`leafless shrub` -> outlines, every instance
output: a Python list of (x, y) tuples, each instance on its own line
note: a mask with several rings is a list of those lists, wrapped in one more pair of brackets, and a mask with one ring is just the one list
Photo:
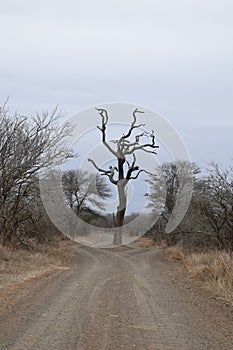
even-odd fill
[(70, 125), (65, 124), (60, 128), (58, 124), (61, 115), (56, 108), (52, 113), (45, 112), (40, 115), (38, 114), (31, 118), (26, 117), (18, 114), (11, 115), (5, 104), (0, 109), (0, 214), (0, 232), (2, 244), (5, 245), (10, 243), (15, 238), (25, 245), (19, 235), (24, 223), (30, 220), (33, 215), (33, 208), (38, 191), (37, 178), (38, 174), (52, 166), (60, 163), (66, 158), (72, 155), (70, 151), (63, 144), (64, 139), (71, 131)]

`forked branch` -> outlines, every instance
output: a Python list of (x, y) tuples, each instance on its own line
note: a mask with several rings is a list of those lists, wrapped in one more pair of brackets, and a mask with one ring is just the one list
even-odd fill
[(114, 179), (115, 171), (117, 171), (119, 170), (115, 167), (110, 166), (109, 169), (110, 170), (106, 170), (98, 167), (96, 163), (91, 159), (88, 159), (88, 161), (92, 163), (95, 168), (102, 174), (100, 175), (104, 175), (108, 176), (110, 181), (115, 185), (117, 185), (117, 180)]
[(139, 128), (145, 126), (145, 124), (140, 124), (136, 125), (136, 113), (143, 113), (141, 114), (145, 113), (143, 111), (139, 111), (137, 108), (133, 111), (132, 115), (133, 113), (133, 120), (130, 127), (128, 131), (125, 135), (123, 135), (119, 141), (120, 141), (127, 138), (131, 136), (132, 132), (135, 128)]
[[(154, 130), (152, 130), (151, 134), (149, 136), (151, 140), (151, 142), (150, 143), (146, 143), (139, 145), (138, 142), (130, 145), (133, 146), (131, 149), (127, 150), (125, 154), (133, 154), (135, 151), (140, 150), (141, 150), (148, 153), (157, 154), (155, 150), (150, 150), (150, 148), (155, 149), (160, 148), (158, 147), (160, 146), (156, 145), (155, 140)], [(142, 136), (149, 135), (144, 133), (144, 135), (137, 135), (141, 137)]]
[[(133, 119), (130, 127), (126, 134), (124, 134), (117, 140), (112, 140), (111, 142), (117, 145), (117, 150), (114, 150), (109, 144), (106, 139), (106, 131), (109, 118), (107, 110), (100, 108), (95, 108), (98, 112), (102, 119), (101, 126), (96, 127), (101, 131), (102, 135), (102, 141), (105, 146), (112, 154), (118, 158), (125, 159), (125, 156), (128, 155), (133, 154), (135, 151), (140, 150), (144, 151), (148, 153), (157, 154), (155, 150), (158, 147), (155, 142), (155, 135), (153, 129), (151, 133), (144, 131), (140, 133), (135, 136), (135, 139), (132, 143), (129, 139), (134, 129), (137, 129), (145, 126), (145, 124), (136, 124), (136, 117), (137, 113), (145, 113), (136, 108), (132, 113)], [(150, 142), (146, 143), (140, 145), (140, 141), (142, 137), (146, 137), (150, 138)]]

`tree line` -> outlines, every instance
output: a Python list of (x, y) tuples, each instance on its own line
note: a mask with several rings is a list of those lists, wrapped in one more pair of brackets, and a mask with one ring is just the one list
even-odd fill
[[(0, 109), (0, 240), (2, 245), (10, 245), (18, 242), (28, 248), (30, 238), (35, 238), (39, 241), (48, 241), (54, 235), (60, 234), (50, 221), (44, 209), (40, 196), (38, 176), (42, 173), (74, 156), (74, 152), (64, 146), (64, 138), (71, 133), (72, 126), (66, 123), (61, 126), (59, 122), (62, 115), (57, 109), (30, 117), (22, 116), (17, 113), (11, 115), (5, 103)], [(233, 166), (224, 169), (215, 163), (210, 163), (203, 175), (197, 165), (184, 161), (177, 161), (161, 164), (147, 179), (149, 190), (145, 195), (147, 199), (148, 211), (159, 211), (159, 219), (150, 231), (154, 238), (166, 240), (169, 245), (180, 242), (193, 246), (214, 246), (222, 249), (233, 250)], [(137, 179), (141, 169), (136, 165), (135, 151), (148, 151), (148, 146), (154, 152), (155, 145), (153, 131), (149, 134), (145, 132), (134, 136), (134, 141), (130, 143), (129, 138), (135, 129), (139, 129), (143, 124), (136, 124), (136, 110), (133, 115), (133, 119), (130, 129), (117, 142), (121, 157), (111, 148), (118, 161), (119, 169), (114, 168), (107, 170), (99, 169), (95, 162), (90, 160), (99, 171), (99, 175), (79, 169), (72, 169), (63, 172), (62, 179), (63, 187), (68, 206), (85, 221), (94, 226), (109, 227), (118, 226), (125, 215), (125, 206), (119, 205), (115, 216), (103, 214), (106, 202), (111, 196), (111, 188), (102, 175), (106, 175), (112, 182), (116, 181), (114, 175), (117, 171), (119, 183), (123, 187), (127, 185), (127, 180)], [(191, 203), (185, 217), (173, 233), (166, 233), (166, 226), (172, 213), (179, 194), (180, 187), (191, 179), (194, 184)], [(100, 128), (103, 140), (106, 144), (106, 128), (108, 119), (102, 110), (98, 110), (103, 119)], [(125, 217), (125, 224), (133, 219), (138, 214), (132, 214)], [(122, 158), (128, 166), (128, 170), (123, 175)], [(150, 137), (150, 142), (139, 144), (142, 137)], [(128, 162), (125, 157), (128, 153), (132, 155), (132, 163)], [(76, 234), (87, 234), (81, 231)], [(133, 170), (137, 174), (132, 176)], [(123, 188), (119, 188), (120, 195)]]
[[(0, 109), (0, 240), (3, 245), (10, 245), (17, 242), (26, 247), (30, 247), (27, 243), (29, 238), (35, 237), (41, 241), (50, 239), (53, 235), (59, 233), (49, 220), (45, 211), (40, 197), (39, 182), (39, 175), (45, 173), (52, 167), (59, 165), (67, 159), (74, 157), (74, 152), (64, 146), (64, 138), (71, 133), (72, 126), (67, 123), (60, 126), (60, 120), (63, 116), (56, 107), (51, 113), (47, 112), (30, 117), (19, 115), (18, 113), (10, 114), (6, 103)], [(110, 191), (105, 182), (100, 176), (96, 176), (80, 170), (68, 171), (63, 173), (64, 190), (66, 194), (68, 203), (73, 210), (78, 214), (82, 211), (86, 211), (90, 204), (94, 205), (97, 209), (103, 209), (103, 205), (101, 199), (109, 197)]]
[[(215, 247), (232, 251), (233, 249), (233, 167), (230, 166), (224, 169), (214, 162), (208, 164), (203, 175), (201, 173), (201, 169), (195, 164), (184, 161), (178, 161), (176, 162), (166, 163), (157, 168), (155, 173), (148, 181), (151, 188), (149, 196), (149, 206), (155, 210), (161, 210), (161, 216), (152, 231), (155, 239), (165, 239), (168, 244), (174, 244), (178, 242), (189, 245), (191, 247), (200, 246)], [(179, 191), (179, 178), (183, 178), (183, 183), (190, 180), (189, 176), (192, 176), (193, 186), (193, 190), (191, 202), (186, 215), (174, 232), (166, 234), (166, 225), (172, 213)], [(166, 190), (166, 194), (165, 203), (161, 206), (160, 202), (161, 196), (161, 187)]]

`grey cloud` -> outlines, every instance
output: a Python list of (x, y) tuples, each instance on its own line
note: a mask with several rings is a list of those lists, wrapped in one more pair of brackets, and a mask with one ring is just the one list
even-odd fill
[[(195, 148), (195, 136), (192, 132), (192, 126), (208, 125), (223, 126), (222, 133), (233, 127), (232, 112), (233, 75), (232, 64), (233, 49), (232, 42), (233, 26), (232, 19), (233, 3), (229, 0), (205, 0), (168, 0), (122, 1), (92, 0), (49, 1), (10, 0), (2, 2), (0, 18), (0, 39), (1, 43), (0, 68), (1, 83), (0, 88), (1, 100), (10, 94), (12, 106), (25, 113), (52, 107), (57, 103), (70, 113), (92, 105), (112, 101), (132, 102), (146, 105), (164, 113), (176, 126), (189, 125), (189, 131), (183, 127), (184, 133), (189, 139), (194, 156), (198, 158), (201, 151)], [(225, 136), (219, 135), (222, 151), (230, 158), (230, 147), (226, 148), (226, 143), (220, 140)], [(213, 158), (210, 146), (207, 157)]]

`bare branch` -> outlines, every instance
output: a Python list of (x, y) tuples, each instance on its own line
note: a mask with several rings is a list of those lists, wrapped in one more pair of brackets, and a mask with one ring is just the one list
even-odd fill
[(102, 169), (98, 167), (96, 163), (91, 159), (88, 159), (88, 161), (92, 163), (95, 168), (100, 172), (103, 173), (100, 175), (104, 175), (108, 176), (112, 184), (117, 185), (117, 180), (114, 179), (115, 171), (115, 170), (118, 171), (116, 167), (109, 166), (109, 170)]
[(102, 123), (101, 127), (97, 126), (97, 128), (101, 131), (102, 135), (102, 141), (103, 143), (110, 152), (116, 156), (117, 156), (117, 152), (113, 150), (106, 140), (106, 131), (108, 120), (108, 113), (105, 109), (97, 108), (96, 109), (100, 115), (102, 119)]
[(135, 136), (135, 143), (139, 143), (140, 138), (144, 136), (148, 136), (148, 132), (145, 131), (143, 132), (142, 133)]
[(139, 170), (137, 174), (133, 177), (132, 176), (128, 179), (130, 180), (133, 179), (137, 179), (140, 173), (144, 172), (145, 173), (150, 175), (154, 175), (153, 174), (143, 169)]
[(142, 124), (136, 125), (136, 113), (145, 113), (142, 111), (140, 111), (136, 108), (133, 112), (133, 120), (131, 124), (130, 128), (125, 136), (124, 134), (119, 141), (120, 141), (129, 137), (130, 137), (130, 136), (132, 132), (135, 128), (139, 128), (145, 126), (145, 124)]
[[(129, 167), (126, 175), (126, 178), (128, 181), (132, 179), (137, 179), (137, 178), (141, 172), (144, 172), (148, 174), (152, 175), (151, 173), (143, 169), (139, 170), (139, 166), (135, 166), (136, 161), (136, 157), (134, 153), (133, 154), (133, 160), (131, 166), (129, 166), (129, 161), (128, 164)], [(131, 176), (133, 172), (136, 172), (134, 171), (138, 171), (138, 173), (134, 176), (135, 177)]]
[(155, 151), (148, 150), (143, 148), (145, 147), (142, 147), (142, 150), (147, 153), (155, 154), (156, 156), (157, 152)]
[(135, 136), (135, 141), (131, 143), (130, 142), (129, 140), (124, 139), (120, 139), (118, 142), (118, 149), (120, 149), (121, 153), (124, 154), (129, 154), (130, 148), (133, 147), (137, 146), (141, 137), (146, 136), (148, 137), (148, 132), (144, 131), (144, 132)]
[(149, 153), (158, 154), (154, 151), (147, 150), (147, 148), (153, 148), (151, 149), (159, 148), (159, 146), (155, 144), (155, 139), (154, 130), (152, 130), (151, 134), (149, 136), (151, 139), (151, 143), (142, 144), (137, 146), (135, 146), (131, 149), (126, 152), (125, 154), (131, 154), (138, 150), (143, 150), (145, 152)]
[(139, 170), (137, 174), (135, 176), (131, 176), (129, 179), (129, 180), (133, 179), (137, 179), (140, 173), (144, 172), (146, 171), (142, 169), (140, 170)]
[(99, 113), (102, 118), (102, 124), (105, 124), (105, 126), (108, 122), (108, 114), (107, 110), (99, 108), (96, 108), (96, 109)]
[(128, 170), (127, 174), (126, 175), (126, 179), (129, 180), (131, 179), (131, 174), (135, 171), (139, 170), (139, 166), (131, 166)]
[(136, 156), (137, 155), (133, 154), (133, 161), (131, 166), (133, 167), (135, 165), (136, 161)]

